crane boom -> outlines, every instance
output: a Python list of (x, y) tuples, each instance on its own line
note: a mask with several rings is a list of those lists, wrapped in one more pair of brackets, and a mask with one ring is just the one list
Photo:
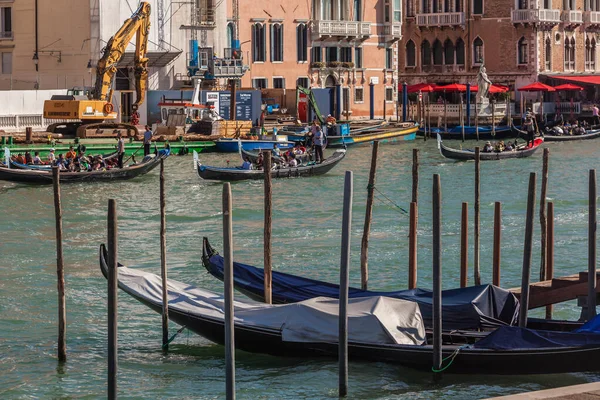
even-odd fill
[(136, 100), (132, 107), (135, 112), (139, 106), (144, 102), (148, 75), (147, 67), (148, 61), (147, 55), (147, 46), (150, 23), (150, 4), (147, 2), (142, 2), (138, 8), (129, 19), (127, 19), (113, 37), (111, 37), (103, 51), (103, 55), (97, 63), (95, 89), (92, 98), (110, 103), (112, 95), (112, 83), (117, 70), (117, 66), (123, 55), (132, 37), (137, 34), (134, 60), (135, 64), (134, 69), (136, 92)]

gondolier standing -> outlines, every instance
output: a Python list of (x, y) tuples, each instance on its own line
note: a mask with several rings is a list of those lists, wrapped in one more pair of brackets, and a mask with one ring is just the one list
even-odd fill
[(124, 141), (120, 132), (117, 135), (118, 142), (117, 146), (118, 160), (118, 166), (119, 168), (123, 168), (123, 159), (125, 151), (125, 145)]
[(528, 109), (525, 118), (524, 125), (526, 129), (525, 129), (527, 133), (527, 144), (529, 147), (529, 145), (533, 146), (534, 142), (535, 131), (534, 122), (533, 116), (530, 109)]
[(313, 140), (313, 144), (315, 155), (315, 161), (316, 163), (323, 162), (323, 154), (324, 134), (321, 127), (322, 126), (316, 125), (315, 134), (314, 132)]
[(144, 144), (144, 157), (150, 154), (150, 147), (153, 134), (152, 130), (151, 130), (149, 125), (146, 125), (145, 128), (143, 144)]

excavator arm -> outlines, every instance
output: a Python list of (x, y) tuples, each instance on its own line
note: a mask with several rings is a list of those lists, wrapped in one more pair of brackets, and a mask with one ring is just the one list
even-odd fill
[(148, 36), (150, 25), (150, 4), (146, 2), (142, 2), (134, 14), (128, 19), (124, 23), (119, 30), (108, 42), (103, 52), (103, 55), (97, 64), (95, 88), (93, 96), (95, 100), (100, 100), (110, 103), (112, 96), (112, 83), (117, 70), (117, 66), (123, 55), (132, 37), (137, 34), (136, 41), (134, 74), (136, 82), (136, 100), (132, 107), (133, 111), (137, 110), (139, 106), (145, 100), (145, 96), (148, 74), (147, 70), (148, 58), (146, 57), (147, 49)]
[(320, 111), (313, 93), (311, 89), (298, 86), (297, 88), (301, 93), (305, 94), (310, 104), (310, 105), (313, 109), (318, 120), (321, 125), (323, 125), (325, 121)]

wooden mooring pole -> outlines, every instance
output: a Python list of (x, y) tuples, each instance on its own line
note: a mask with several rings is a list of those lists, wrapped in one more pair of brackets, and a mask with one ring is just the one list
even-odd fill
[(374, 141), (373, 143), (371, 164), (368, 185), (367, 189), (368, 193), (367, 195), (366, 212), (363, 233), (361, 244), (361, 255), (360, 259), (361, 263), (361, 286), (362, 290), (367, 290), (368, 286), (368, 250), (370, 230), (371, 226), (375, 184), (376, 179), (377, 159), (379, 141)]
[(118, 294), (117, 296), (118, 284), (118, 242), (117, 213), (116, 202), (113, 198), (108, 200), (108, 236), (107, 240), (108, 246), (108, 358), (108, 399), (112, 400), (117, 398), (117, 380), (118, 358), (117, 351), (118, 347), (117, 336), (117, 327), (118, 321), (117, 314)]
[(418, 193), (419, 171), (419, 149), (415, 148), (413, 151), (412, 177), (412, 198), (411, 202), (418, 203)]
[(461, 224), (461, 247), (460, 270), (460, 287), (462, 288), (467, 287), (468, 283), (468, 205), (467, 201), (462, 203)]
[(159, 186), (160, 192), (159, 196), (160, 208), (160, 243), (161, 265), (162, 291), (162, 347), (164, 351), (168, 350), (169, 333), (168, 300), (167, 274), (166, 255), (166, 203), (165, 188), (164, 165), (164, 159), (161, 159), (160, 164), (160, 181)]
[(547, 280), (546, 273), (546, 269), (545, 265), (546, 261), (547, 243), (547, 227), (546, 204), (548, 180), (549, 158), (549, 149), (544, 147), (543, 158), (542, 181), (541, 185), (540, 206), (539, 216), (541, 232), (541, 251), (540, 274), (539, 278), (541, 282)]
[(231, 400), (235, 399), (235, 350), (234, 327), (233, 270), (233, 250), (232, 227), (232, 200), (230, 183), (226, 182), (223, 186), (222, 199), (223, 218), (224, 266), (224, 272), (225, 330), (225, 347), (226, 369), (226, 399)]
[(65, 288), (64, 266), (63, 249), (62, 206), (61, 208), (60, 186), (59, 167), (55, 166), (52, 169), (55, 213), (56, 242), (57, 264), (57, 279), (58, 301), (58, 320), (59, 324), (58, 329), (58, 358), (59, 362), (66, 362), (66, 311)]
[(592, 319), (596, 316), (596, 263), (597, 249), (596, 245), (597, 241), (597, 203), (596, 170), (592, 168), (589, 172), (589, 219), (588, 242), (588, 282), (587, 319), (588, 321)]
[(343, 397), (347, 396), (348, 390), (348, 325), (347, 314), (349, 283), (350, 243), (352, 212), (353, 184), (353, 171), (346, 171), (345, 175), (343, 213), (341, 247), (340, 274), (339, 313), (339, 396)]
[(410, 207), (409, 239), (409, 265), (408, 288), (411, 289), (415, 289), (417, 286), (417, 221), (418, 207), (416, 202), (411, 202)]
[(442, 365), (442, 302), (441, 261), (441, 191), (440, 174), (433, 174), (433, 194), (432, 198), (433, 216), (433, 310), (433, 358), (434, 380), (437, 381), (441, 378), (440, 372)]
[(493, 285), (500, 287), (501, 258), (501, 229), (502, 231), (501, 222), (501, 202), (495, 202), (494, 215), (494, 224), (493, 247)]
[(271, 256), (272, 216), (272, 190), (271, 167), (271, 151), (266, 149), (263, 153), (264, 189), (264, 295), (265, 303), (270, 304), (272, 303), (272, 260)]
[(528, 192), (526, 224), (524, 243), (523, 264), (522, 272), (521, 293), (520, 300), (519, 327), (527, 327), (527, 316), (529, 305), (530, 281), (530, 276), (532, 256), (533, 231), (536, 183), (536, 173), (530, 173)]
[[(545, 276), (546, 280), (552, 280), (554, 277), (554, 209), (553, 202), (548, 202), (547, 207), (547, 216), (548, 220), (547, 227), (547, 241), (546, 256), (546, 260), (545, 264), (546, 270)], [(546, 305), (546, 319), (552, 319), (553, 309), (553, 305)]]
[(474, 279), (475, 285), (481, 285), (480, 262), (480, 256), (479, 252), (480, 248), (480, 149), (477, 145), (475, 148), (475, 190), (474, 213), (474, 262), (473, 266), (474, 272)]

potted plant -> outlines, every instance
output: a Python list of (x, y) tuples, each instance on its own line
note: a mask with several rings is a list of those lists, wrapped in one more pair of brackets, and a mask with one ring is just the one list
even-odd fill
[(311, 64), (311, 68), (316, 68), (320, 69), (325, 67), (325, 63), (323, 62), (312, 62)]
[(337, 61), (330, 61), (332, 62), (328, 62), (327, 66), (330, 68), (337, 68), (341, 66), (341, 62)]
[(349, 69), (354, 68), (354, 62), (350, 62), (352, 61), (348, 62), (343, 62), (342, 65), (343, 68), (347, 68)]

